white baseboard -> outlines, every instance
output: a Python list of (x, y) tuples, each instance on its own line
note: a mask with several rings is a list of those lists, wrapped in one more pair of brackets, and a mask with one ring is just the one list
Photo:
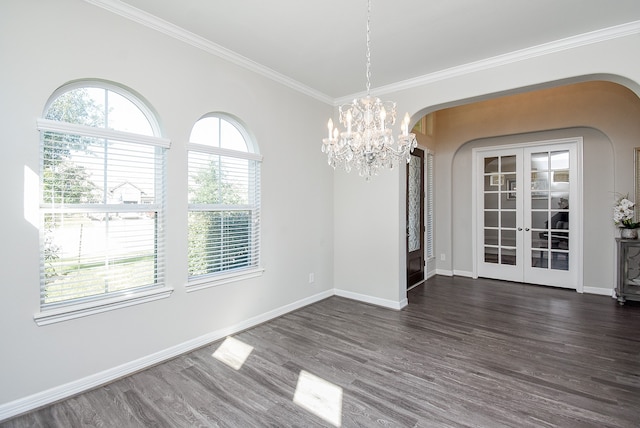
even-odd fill
[(450, 270), (436, 269), (436, 275), (449, 276), (453, 276), (453, 271)]
[(408, 301), (406, 298), (400, 301), (396, 301), (385, 299), (378, 298), (370, 296), (338, 289), (334, 290), (336, 296), (344, 297), (350, 299), (383, 307), (396, 310), (399, 310), (403, 308), (408, 305)]
[(19, 399), (0, 405), (0, 422), (10, 418), (69, 397), (108, 383), (196, 349), (215, 341), (270, 320), (290, 312), (334, 295), (334, 290), (328, 290), (251, 318), (234, 325), (218, 330), (152, 354), (107, 370)]
[(584, 293), (602, 295), (613, 297), (617, 297), (615, 295), (615, 289), (608, 288), (590, 287), (584, 286), (582, 292)]
[(473, 272), (457, 270), (454, 270), (453, 273), (454, 276), (459, 276), (473, 278)]

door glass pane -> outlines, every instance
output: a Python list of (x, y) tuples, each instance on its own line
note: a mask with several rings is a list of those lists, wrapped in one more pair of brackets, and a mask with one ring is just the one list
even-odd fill
[(487, 191), (499, 191), (499, 174), (489, 174), (484, 177), (484, 190)]
[(502, 248), (501, 251), (501, 264), (508, 265), (516, 265), (516, 249)]
[(556, 184), (557, 185), (561, 183), (566, 183), (566, 184), (568, 188), (569, 180), (569, 171), (567, 170), (556, 170), (552, 172), (552, 183)]
[(505, 156), (501, 157), (501, 172), (505, 173), (512, 172), (516, 173), (516, 157), (517, 156), (514, 155), (510, 156)]
[(544, 171), (548, 170), (549, 160), (549, 154), (545, 151), (546, 152), (532, 153), (531, 156), (531, 171)]
[(497, 246), (498, 244), (498, 230), (496, 229), (485, 229), (484, 233), (485, 241), (485, 245), (490, 245)]
[(501, 245), (504, 246), (508, 246), (515, 247), (516, 245), (516, 231), (514, 230), (503, 230), (501, 233)]
[(539, 192), (534, 196), (532, 196), (531, 201), (531, 208), (534, 209), (547, 209), (549, 206), (549, 194), (545, 192)]
[(549, 190), (549, 172), (531, 172), (531, 190), (533, 195), (544, 195), (543, 191), (544, 192)]
[(532, 211), (531, 214), (531, 225), (532, 229), (548, 229), (548, 211)]
[(485, 193), (484, 198), (484, 205), (485, 209), (498, 209), (498, 193)]
[(550, 196), (551, 196), (551, 208), (556, 209), (569, 210), (569, 192), (552, 192)]
[(486, 211), (485, 214), (485, 222), (484, 226), (487, 227), (492, 227), (497, 228), (498, 226), (498, 213), (495, 211)]
[(515, 173), (513, 174), (503, 174), (504, 176), (504, 187), (500, 190), (505, 191), (515, 191), (516, 189), (515, 182), (516, 184), (516, 175)]
[(551, 269), (562, 270), (568, 270), (569, 254), (564, 252), (551, 251)]
[(504, 228), (515, 228), (516, 226), (516, 212), (514, 211), (501, 211), (501, 227)]
[(550, 161), (550, 166), (552, 170), (569, 170), (569, 150), (563, 150), (561, 151), (555, 151), (551, 152)]
[(420, 226), (421, 222), (420, 220), (421, 212), (420, 208), (421, 198), (421, 179), (422, 175), (421, 160), (420, 156), (411, 156), (409, 165), (408, 192), (408, 251), (415, 251), (420, 249), (420, 237), (421, 233)]
[(494, 264), (498, 263), (498, 248), (494, 247), (485, 247), (485, 252), (484, 261), (487, 263), (494, 263)]
[(552, 229), (558, 229), (562, 230), (569, 229), (569, 215), (568, 211), (552, 211), (551, 214), (551, 225), (550, 225)]
[(548, 241), (549, 243), (549, 234), (547, 230), (543, 231), (531, 231), (531, 248), (548, 248), (549, 246)]
[(489, 186), (491, 186), (485, 190), (497, 191), (500, 191), (504, 185), (504, 174), (497, 173), (493, 173), (489, 175), (488, 174), (489, 182)]
[(554, 249), (565, 250), (569, 250), (569, 232), (552, 231), (551, 234), (551, 248)]
[(517, 209), (517, 206), (515, 197), (515, 193), (502, 193), (501, 196), (501, 205), (502, 209), (515, 210)]
[(490, 173), (498, 172), (499, 167), (498, 162), (498, 157), (488, 157), (484, 159), (484, 166), (485, 164), (484, 172), (485, 174)]
[(532, 254), (531, 261), (531, 266), (535, 268), (548, 268), (548, 251), (543, 251), (535, 250), (530, 253)]

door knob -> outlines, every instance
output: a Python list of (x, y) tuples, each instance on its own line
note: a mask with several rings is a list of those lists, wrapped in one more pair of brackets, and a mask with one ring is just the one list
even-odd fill
[(525, 231), (529, 231), (530, 229), (529, 228), (525, 228)]
[(523, 229), (520, 227), (517, 228), (518, 231), (522, 231)]

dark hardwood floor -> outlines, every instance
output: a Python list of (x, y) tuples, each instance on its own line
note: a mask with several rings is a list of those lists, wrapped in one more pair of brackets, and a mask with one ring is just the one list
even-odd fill
[[(222, 341), (105, 386), (0, 424), (4, 427), (196, 427), (323, 427), (640, 427), (640, 304), (632, 301), (621, 307), (610, 297), (579, 294), (573, 291), (496, 281), (463, 278), (436, 277), (409, 292), (409, 306), (401, 311), (388, 310), (335, 296), (233, 336), (253, 349), (238, 371), (212, 357)], [(312, 385), (306, 408), (297, 403), (303, 402), (306, 394), (300, 392), (303, 375)], [(313, 384), (318, 377), (333, 385)]]

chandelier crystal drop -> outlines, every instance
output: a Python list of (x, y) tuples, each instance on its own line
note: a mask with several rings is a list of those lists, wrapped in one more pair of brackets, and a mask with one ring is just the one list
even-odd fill
[(345, 130), (334, 127), (333, 120), (329, 118), (328, 125), (328, 137), (323, 139), (322, 152), (328, 155), (328, 164), (334, 168), (341, 165), (349, 173), (354, 166), (361, 176), (367, 179), (376, 175), (380, 169), (387, 168), (391, 169), (400, 162), (408, 163), (410, 159), (410, 153), (418, 145), (414, 134), (408, 132), (410, 118), (407, 112), (404, 117), (401, 126), (401, 132), (394, 141), (391, 127), (396, 123), (396, 103), (392, 101), (383, 101), (379, 98), (370, 95), (371, 60), (370, 49), (370, 22), (371, 0), (368, 0), (367, 19), (366, 60), (366, 83), (367, 95), (339, 107), (339, 120)]

